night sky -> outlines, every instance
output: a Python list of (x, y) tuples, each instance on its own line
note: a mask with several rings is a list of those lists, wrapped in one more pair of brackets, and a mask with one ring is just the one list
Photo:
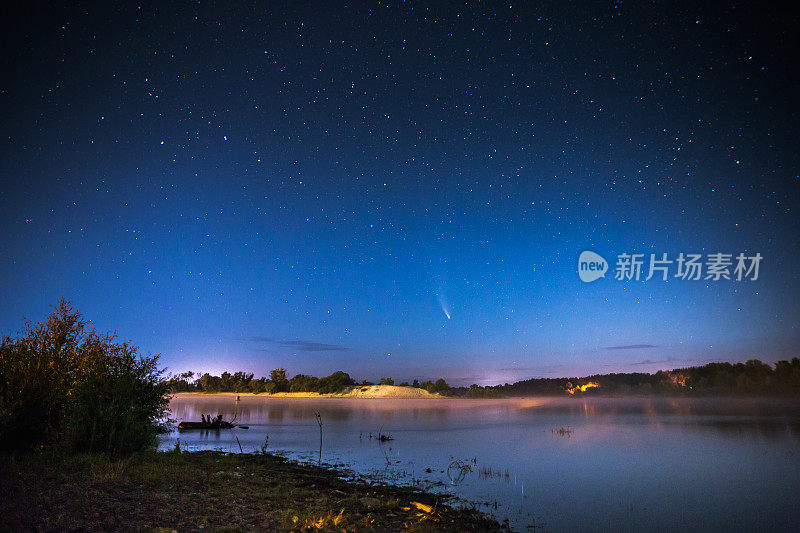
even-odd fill
[[(518, 379), (674, 368), (712, 361), (777, 360), (800, 355), (800, 177), (797, 18), (761, 3), (707, 4), (592, 2), (425, 4), (195, 2), (99, 3), (6, 13), (2, 63), (2, 156), (0, 160), (0, 332), (13, 335), (27, 318), (39, 321), (63, 295), (102, 331), (116, 330), (174, 371), (251, 371), (260, 377), (276, 367), (319, 376), (343, 369), (359, 380), (444, 378), (455, 384), (512, 382)], [(667, 278), (645, 280), (650, 253), (673, 260), (680, 254), (733, 254), (729, 280), (677, 279), (675, 263)], [(609, 262), (607, 277), (586, 284), (578, 278), (578, 255), (593, 250)], [(617, 256), (645, 253), (641, 280), (615, 280)], [(735, 280), (737, 254), (762, 255), (758, 279)]]

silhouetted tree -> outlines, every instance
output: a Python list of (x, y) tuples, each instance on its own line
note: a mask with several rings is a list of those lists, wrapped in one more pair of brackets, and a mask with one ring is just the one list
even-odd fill
[(158, 356), (139, 356), (136, 347), (128, 343), (117, 343), (113, 334), (99, 335), (63, 297), (45, 322), (34, 324), (27, 322), (18, 338), (5, 337), (0, 346), (0, 447), (20, 449), (57, 443), (71, 449), (117, 453), (137, 450), (154, 443), (156, 434), (162, 429), (168, 401), (166, 396), (167, 386), (157, 365)]
[(279, 368), (271, 371), (270, 374), (270, 380), (273, 384), (273, 392), (288, 392), (289, 388), (289, 384), (288, 380), (286, 376), (286, 370), (283, 368)]

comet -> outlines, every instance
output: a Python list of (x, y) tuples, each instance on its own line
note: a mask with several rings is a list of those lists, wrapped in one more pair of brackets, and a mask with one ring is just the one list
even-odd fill
[(444, 292), (440, 290), (438, 294), (438, 301), (442, 310), (446, 316), (449, 321), (451, 317), (449, 306), (443, 293)]

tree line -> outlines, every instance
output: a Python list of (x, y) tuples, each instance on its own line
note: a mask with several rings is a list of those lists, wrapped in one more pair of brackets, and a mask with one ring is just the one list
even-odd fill
[(800, 359), (794, 358), (790, 361), (783, 360), (771, 365), (755, 359), (742, 363), (717, 362), (704, 365), (657, 372), (653, 374), (645, 373), (617, 373), (593, 375), (580, 378), (535, 378), (514, 383), (482, 388), (474, 385), (469, 389), (461, 389), (454, 392), (478, 397), (491, 394), (506, 396), (558, 396), (568, 394), (567, 391), (591, 383), (598, 385), (580, 392), (581, 395), (609, 395), (652, 394), (701, 396), (726, 395), (775, 396), (800, 396)]
[[(432, 381), (401, 382), (397, 386), (414, 387), (446, 396), (456, 396), (468, 398), (496, 398), (522, 396), (613, 395), (733, 395), (788, 396), (800, 394), (800, 359), (794, 358), (790, 361), (779, 361), (773, 366), (755, 359), (742, 363), (715, 363), (652, 373), (615, 373), (566, 378), (536, 378), (493, 386), (452, 387), (442, 378)], [(358, 386), (367, 386), (376, 384), (369, 381), (358, 382), (345, 372), (339, 371), (322, 378), (301, 374), (288, 379), (285, 368), (271, 370), (269, 377), (255, 378), (253, 373), (241, 372), (224, 372), (219, 376), (189, 372), (173, 376), (166, 382), (170, 392), (240, 392), (261, 393), (296, 392), (337, 393)], [(392, 378), (383, 376), (377, 384), (384, 385), (396, 385)]]
[[(344, 371), (337, 371), (328, 376), (320, 378), (300, 373), (289, 379), (284, 368), (279, 368), (271, 371), (268, 377), (255, 378), (253, 373), (239, 371), (232, 374), (227, 371), (218, 376), (207, 373), (197, 373), (190, 371), (171, 376), (166, 383), (170, 392), (200, 392), (215, 393), (224, 392), (266, 394), (285, 392), (313, 392), (322, 394), (343, 392), (358, 386), (370, 386), (376, 384), (366, 380), (359, 383)], [(429, 392), (444, 395), (451, 395), (451, 387), (441, 378), (434, 381), (426, 381), (400, 382), (398, 386), (419, 388)], [(395, 385), (394, 379), (382, 376), (378, 384), (383, 385)]]

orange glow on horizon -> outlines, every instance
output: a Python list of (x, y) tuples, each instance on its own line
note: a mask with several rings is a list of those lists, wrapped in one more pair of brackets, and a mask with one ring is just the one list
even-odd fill
[(571, 395), (577, 392), (584, 392), (591, 388), (600, 387), (599, 383), (595, 382), (590, 382), (585, 384), (571, 387), (567, 387), (566, 390)]

